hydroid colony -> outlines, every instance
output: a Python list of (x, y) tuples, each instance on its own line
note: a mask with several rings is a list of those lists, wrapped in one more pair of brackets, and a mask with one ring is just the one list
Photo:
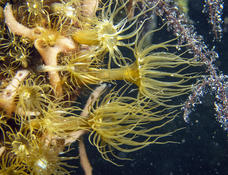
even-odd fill
[[(152, 34), (156, 34), (156, 30), (147, 33), (143, 30), (145, 23), (150, 22), (152, 13), (156, 3), (147, 4), (143, 1), (127, 1), (112, 0), (108, 1), (94, 0), (61, 0), (57, 1), (29, 0), (10, 2), (6, 0), (1, 2), (0, 59), (1, 63), (0, 68), (1, 87), (0, 97), (1, 119), (1, 149), (0, 153), (1, 159), (1, 174), (70, 174), (67, 169), (75, 167), (66, 163), (67, 160), (75, 159), (78, 157), (66, 157), (62, 155), (73, 142), (78, 141), (83, 145), (82, 134), (89, 133), (89, 142), (96, 147), (104, 159), (115, 164), (111, 157), (119, 158), (115, 151), (130, 152), (138, 150), (150, 144), (165, 144), (173, 141), (161, 139), (172, 134), (179, 129), (162, 132), (162, 128), (165, 127), (177, 117), (181, 104), (173, 102), (175, 98), (189, 93), (192, 89), (192, 84), (199, 75), (188, 71), (189, 67), (200, 66), (194, 59), (184, 57), (184, 53), (175, 54), (168, 51), (169, 49), (179, 47), (173, 43), (176, 39), (156, 44), (147, 40)], [(92, 92), (83, 110), (75, 102), (83, 90), (87, 89)], [(80, 146), (80, 159), (87, 175), (93, 173), (86, 158), (84, 147)], [(132, 83), (137, 86), (135, 97), (130, 95)], [(126, 82), (123, 87), (116, 89), (119, 80)], [(111, 91), (105, 83), (115, 84)], [(101, 95), (105, 91), (105, 95)]]

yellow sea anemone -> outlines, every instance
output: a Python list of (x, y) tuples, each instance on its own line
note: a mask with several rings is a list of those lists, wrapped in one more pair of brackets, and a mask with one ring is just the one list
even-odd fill
[(53, 91), (52, 87), (49, 85), (44, 83), (45, 80), (44, 80), (42, 76), (39, 77), (34, 79), (30, 78), (21, 83), (17, 90), (16, 95), (16, 101), (15, 99), (16, 107), (16, 113), (27, 116), (30, 112), (35, 114), (38, 113), (42, 112), (42, 110), (46, 109), (47, 104), (51, 104), (52, 102), (51, 100)]
[(66, 169), (65, 167), (70, 166), (65, 162), (63, 161), (74, 159), (73, 157), (67, 157), (67, 158), (59, 156), (60, 152), (62, 153), (63, 147), (63, 145), (53, 144), (46, 138), (45, 140), (45, 136), (44, 134), (42, 138), (39, 134), (37, 135), (34, 134), (28, 130), (22, 128), (19, 132), (15, 133), (9, 133), (10, 142), (8, 147), (12, 149), (12, 154), (14, 154), (23, 164), (26, 168), (26, 172), (30, 173), (28, 174), (41, 175), (39, 174), (47, 175), (51, 174), (55, 175), (62, 174), (70, 174)]
[[(142, 27), (144, 25), (138, 25), (137, 22), (138, 18), (147, 12), (152, 10), (154, 8), (152, 7), (148, 9), (143, 9), (140, 13), (133, 17), (129, 18), (125, 10), (125, 7), (128, 2), (120, 3), (110, 0), (103, 5), (102, 9), (97, 12), (97, 17), (93, 18), (89, 21), (85, 22), (81, 29), (77, 30), (72, 36), (74, 40), (80, 44), (84, 44), (95, 47), (90, 47), (96, 52), (98, 56), (100, 55), (104, 56), (107, 52), (109, 55), (108, 67), (110, 68), (112, 60), (116, 65), (122, 66), (127, 64), (127, 59), (123, 57), (119, 47), (126, 47), (128, 48), (134, 45), (134, 42), (130, 41), (130, 39), (134, 38)], [(120, 20), (120, 16), (123, 18)]]
[(48, 10), (47, 12), (48, 6), (44, 3), (47, 3), (43, 0), (26, 0), (26, 1), (23, 5), (19, 7), (18, 12), (18, 18), (22, 18), (22, 22), (30, 27), (32, 27), (36, 26), (37, 23), (39, 23), (43, 22), (44, 18), (46, 21), (48, 18)]
[(91, 129), (91, 134), (90, 132), (89, 139), (90, 143), (96, 146), (98, 150), (102, 155), (103, 158), (113, 163), (109, 156), (111, 155), (117, 157), (113, 151), (116, 150), (123, 152), (130, 152), (138, 150), (150, 144), (156, 144), (168, 143), (169, 141), (160, 142), (159, 139), (167, 136), (174, 132), (164, 132), (162, 133), (160, 129), (174, 119), (176, 115), (173, 113), (162, 113), (161, 111), (155, 112), (151, 112), (151, 110), (155, 109), (159, 106), (155, 105), (148, 106), (149, 102), (131, 97), (117, 97), (117, 93), (109, 93), (101, 102), (97, 102), (95, 106), (92, 109), (88, 116), (88, 128), (86, 129)]
[[(133, 83), (138, 86), (139, 90), (139, 96), (143, 96), (149, 98), (154, 102), (162, 106), (179, 106), (172, 104), (167, 104), (175, 97), (180, 96), (186, 94), (192, 90), (192, 80), (193, 80), (200, 76), (195, 72), (188, 73), (187, 69), (202, 65), (198, 62), (197, 62), (192, 58), (185, 58), (182, 56), (184, 53), (176, 55), (167, 51), (170, 48), (175, 48), (179, 46), (170, 43), (176, 40), (176, 38), (159, 44), (155, 44), (149, 45), (146, 39), (150, 36), (153, 31), (151, 31), (146, 34), (139, 40), (139, 35), (137, 35), (136, 41), (136, 45), (134, 51), (135, 58), (135, 62), (129, 65), (114, 69), (107, 69), (97, 70), (96, 76), (104, 81), (117, 80), (124, 80)], [(166, 51), (157, 51), (158, 49), (162, 49)]]
[(79, 19), (81, 16), (81, 12), (82, 14), (80, 7), (82, 2), (80, 1), (82, 0), (69, 0), (71, 1), (65, 0), (61, 0), (61, 2), (56, 2), (51, 4), (51, 10), (53, 13), (55, 15), (67, 22), (69, 22), (70, 25), (79, 23), (80, 20)]
[(80, 130), (80, 123), (82, 123), (82, 120), (74, 113), (77, 111), (82, 111), (78, 108), (74, 107), (62, 107), (59, 105), (49, 105), (47, 110), (43, 111), (39, 118), (33, 119), (31, 122), (31, 126), (45, 133), (51, 137), (52, 136), (56, 136), (63, 139), (68, 138), (71, 133)]
[(1, 155), (0, 164), (0, 174), (3, 175), (29, 175), (28, 170), (25, 164), (19, 158), (15, 156), (10, 152), (6, 152)]
[(55, 71), (60, 72), (61, 76), (62, 76), (63, 84), (67, 86), (70, 90), (75, 90), (75, 87), (87, 86), (91, 84), (99, 84), (102, 80), (97, 77), (95, 73), (97, 69), (94, 68), (98, 66), (96, 66), (90, 56), (86, 54), (79, 55), (73, 54), (75, 55), (65, 56), (61, 58), (63, 60), (61, 64), (62, 65), (53, 66), (49, 66), (43, 65), (39, 67), (39, 70), (45, 72), (51, 71)]
[[(144, 35), (140, 41), (136, 43), (136, 47), (134, 52), (136, 60), (130, 67), (127, 80), (137, 85), (139, 89), (140, 94), (144, 96), (149, 98), (158, 104), (166, 106), (166, 102), (171, 101), (175, 97), (183, 95), (191, 91), (193, 87), (191, 83), (198, 77), (196, 72), (188, 73), (187, 69), (190, 67), (192, 68), (201, 65), (201, 63), (194, 61), (194, 58), (188, 58), (182, 57), (183, 53), (179, 55), (176, 55), (167, 51), (170, 48), (175, 48), (179, 45), (169, 44), (177, 39), (176, 38), (162, 43), (157, 44), (147, 45), (146, 38), (154, 31), (151, 31)], [(155, 51), (158, 49), (165, 49), (165, 51)], [(138, 38), (135, 40), (138, 41)]]
[(30, 169), (31, 174), (40, 175), (38, 174), (48, 175), (50, 174), (57, 175), (61, 174), (70, 175), (70, 172), (65, 168), (67, 167), (72, 167), (70, 168), (74, 167), (66, 164), (68, 163), (64, 162), (64, 160), (70, 160), (74, 158), (70, 157), (60, 157), (59, 155), (62, 149), (55, 146), (53, 147), (48, 147), (43, 144), (39, 143), (35, 146), (34, 146), (30, 153), (26, 162), (26, 163)]

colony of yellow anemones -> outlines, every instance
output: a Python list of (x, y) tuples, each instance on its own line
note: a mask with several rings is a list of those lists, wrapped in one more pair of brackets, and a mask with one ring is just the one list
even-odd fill
[[(192, 90), (192, 84), (199, 75), (188, 71), (189, 67), (201, 66), (190, 58), (185, 58), (182, 53), (177, 54), (169, 52), (169, 48), (176, 48), (175, 39), (156, 44), (148, 40), (156, 30), (149, 30), (146, 34), (144, 28), (147, 22), (152, 22), (150, 16), (157, 4), (153, 3), (148, 4), (140, 1), (101, 0), (23, 0), (15, 1), (3, 0), (0, 4), (0, 102), (0, 129), (1, 133), (0, 152), (0, 174), (42, 174), (46, 175), (53, 174), (70, 174), (68, 168), (76, 168), (65, 161), (77, 158), (77, 154), (69, 158), (64, 155), (73, 142), (78, 141), (83, 145), (82, 137), (85, 133), (89, 134), (89, 142), (96, 147), (104, 159), (115, 164), (111, 157), (118, 158), (115, 151), (130, 152), (138, 150), (150, 144), (162, 144), (172, 142), (163, 139), (178, 130), (161, 130), (177, 117), (180, 110), (181, 104), (173, 101), (178, 97), (185, 95)], [(83, 146), (80, 146), (80, 159), (86, 160), (82, 164), (87, 175), (92, 172)], [(89, 100), (84, 104), (79, 104), (78, 98), (84, 96)], [(122, 87), (118, 86), (119, 82), (126, 82)], [(91, 94), (86, 97), (86, 91)], [(79, 106), (85, 105), (82, 110)]]

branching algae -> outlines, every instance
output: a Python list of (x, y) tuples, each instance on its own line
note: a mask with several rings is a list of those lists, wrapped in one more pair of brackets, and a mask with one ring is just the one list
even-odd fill
[[(147, 40), (161, 29), (145, 31), (146, 22), (152, 22), (150, 17), (158, 3), (147, 3), (143, 1), (134, 1), (128, 0), (124, 1), (114, 0), (107, 1), (95, 0), (63, 0), (57, 1), (27, 0), (19, 1), (5, 1), (1, 3), (0, 56), (0, 76), (1, 80), (0, 89), (0, 107), (1, 111), (0, 124), (1, 137), (0, 166), (0, 173), (5, 175), (20, 174), (48, 175), (53, 174), (71, 174), (68, 170), (76, 167), (66, 162), (78, 158), (77, 154), (73, 157), (66, 156), (71, 144), (78, 141), (82, 143), (82, 135), (88, 133), (89, 142), (96, 147), (104, 159), (114, 164), (119, 164), (111, 158), (124, 159), (117, 155), (117, 152), (132, 152), (143, 148), (151, 144), (177, 143), (167, 138), (181, 128), (168, 129), (168, 125), (179, 116), (182, 103), (175, 101), (176, 97), (182, 97), (192, 91), (192, 84), (196, 83), (195, 79), (201, 75), (198, 71), (190, 72), (189, 68), (202, 66), (189, 56), (185, 57), (187, 51), (177, 52), (176, 47), (185, 48), (175, 44), (176, 38), (156, 44)], [(85, 104), (78, 104), (77, 99), (85, 95), (84, 91), (88, 92), (93, 91)], [(79, 154), (83, 168), (91, 165), (85, 154)], [(85, 174), (92, 174), (91, 168), (84, 168)], [(126, 85), (119, 87), (119, 81), (123, 81)]]

